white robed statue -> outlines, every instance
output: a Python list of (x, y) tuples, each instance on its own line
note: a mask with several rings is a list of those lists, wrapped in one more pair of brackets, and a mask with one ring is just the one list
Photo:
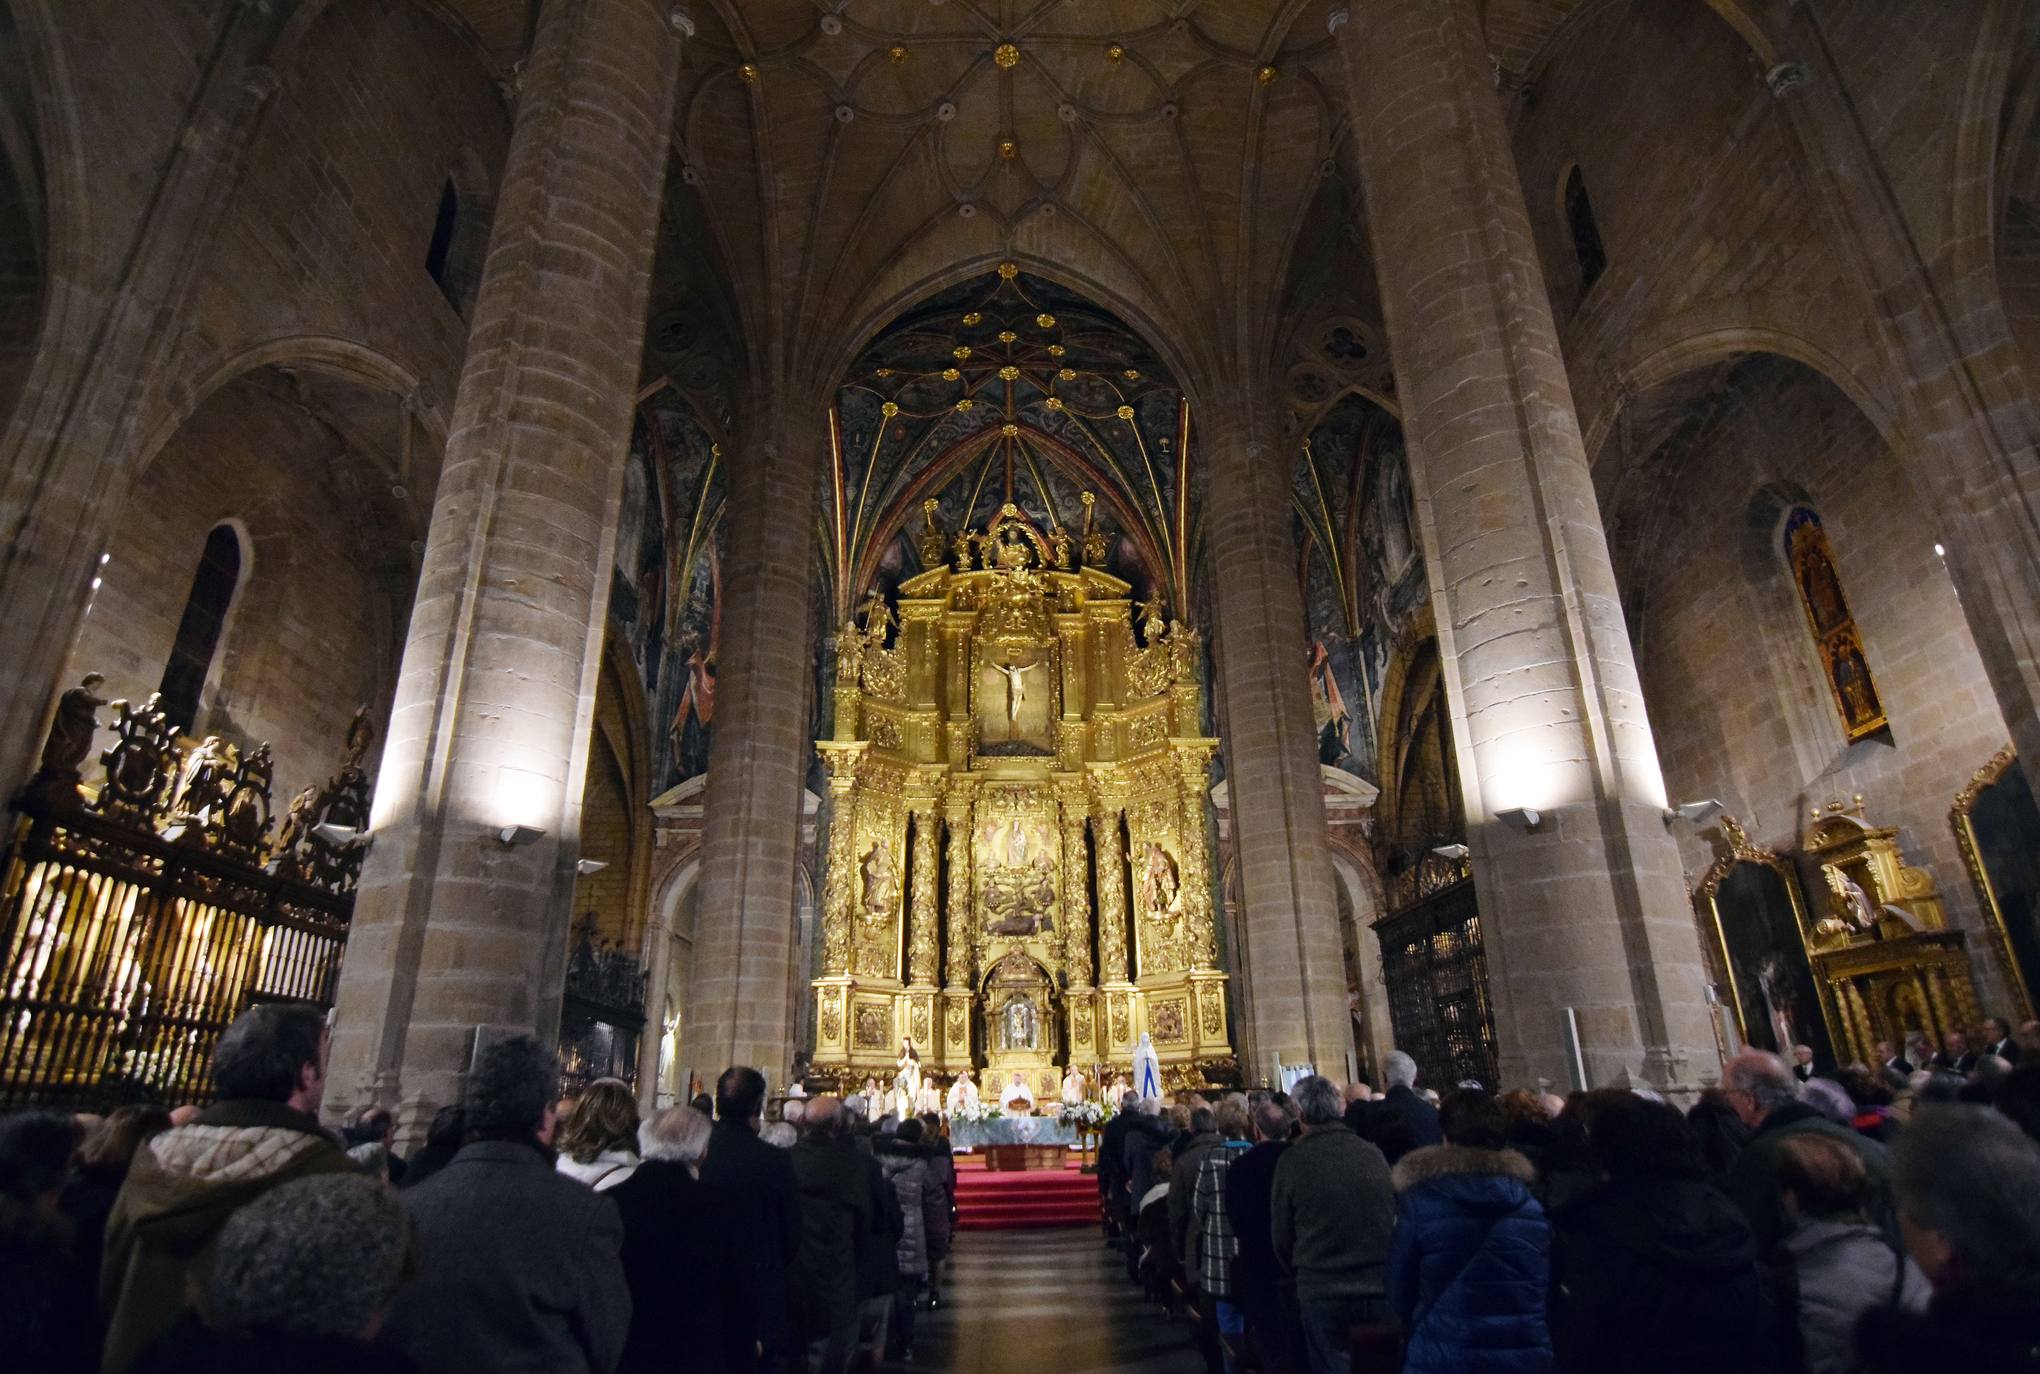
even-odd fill
[(914, 1115), (921, 1085), (921, 1071), (918, 1053), (911, 1037), (906, 1037), (897, 1064), (897, 1072), (893, 1083), (892, 1108), (901, 1119)]
[(1162, 1095), (1162, 1088), (1158, 1057), (1148, 1033), (1142, 1032), (1133, 1059), (1133, 1076), (1135, 1089), (1142, 1099), (1159, 1099)]
[(1061, 1101), (1066, 1108), (1079, 1105), (1085, 1101), (1087, 1083), (1081, 1071), (1073, 1064), (1067, 1070), (1062, 1082)]
[(978, 1086), (972, 1081), (970, 1069), (966, 1068), (961, 1070), (948, 1091), (946, 1106), (948, 1115), (953, 1118), (963, 1111), (975, 1110), (979, 1103)]

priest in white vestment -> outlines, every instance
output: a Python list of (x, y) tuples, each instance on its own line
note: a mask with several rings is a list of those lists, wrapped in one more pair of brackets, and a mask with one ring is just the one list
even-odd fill
[(1066, 1108), (1079, 1105), (1085, 1101), (1087, 1085), (1083, 1074), (1075, 1065), (1071, 1065), (1067, 1070), (1062, 1082), (1061, 1101)]
[(947, 1097), (947, 1114), (953, 1118), (962, 1111), (975, 1110), (979, 1103), (979, 1091), (971, 1076), (971, 1071), (966, 1068), (961, 1070), (949, 1089)]
[(1000, 1105), (1009, 1115), (1029, 1115), (1033, 1113), (1036, 1103), (1035, 1095), (1025, 1080), (1024, 1072), (1016, 1069), (1012, 1074), (1010, 1083), (1001, 1089)]

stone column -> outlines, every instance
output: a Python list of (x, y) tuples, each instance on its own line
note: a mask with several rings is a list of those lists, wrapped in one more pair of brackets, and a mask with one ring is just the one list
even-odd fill
[[(1736, 7), (1750, 24), (1739, 26), (1765, 66), (1767, 83), (1790, 130), (1819, 215), (1860, 285), (1881, 343), (1896, 397), (1923, 450), (1909, 467), (1937, 505), (1948, 567), (1965, 617), (2028, 780), (2040, 788), (2040, 475), (2040, 417), (2020, 379), (2018, 351), (1996, 302), (1980, 309), (1967, 282), (1945, 291), (1928, 263), (1827, 38), (1818, 8), (1801, 0), (1750, 0)], [(2012, 41), (2008, 31), (2021, 7), (1997, 5), (1977, 43)]]
[(736, 1063), (759, 1067), (776, 1083), (790, 1061), (792, 1015), (785, 974), (795, 954), (795, 903), (799, 858), (799, 824), (805, 773), (812, 746), (808, 705), (814, 682), (807, 613), (812, 589), (812, 532), (801, 513), (815, 508), (823, 443), (812, 397), (760, 393), (748, 409), (758, 433), (732, 465), (717, 716), (710, 750), (702, 868), (703, 910), (716, 915), (697, 932), (695, 969), (687, 1013), (689, 1056), (709, 1077)]
[[(398, 682), (373, 817), (375, 843), (365, 866), (338, 998), (331, 1071), (336, 1106), (399, 1100), (407, 1129), (456, 1097), (479, 1025), (557, 1033), (581, 801), (679, 59), (679, 21), (662, 0), (545, 0), (523, 76), (517, 118)], [(509, 844), (497, 837), (508, 827), (530, 828)]]
[(1294, 454), (1252, 396), (1245, 396), (1203, 421), (1203, 448), (1214, 489), (1228, 494), (1207, 509), (1217, 673), (1233, 831), (1242, 899), (1235, 970), (1251, 988), (1241, 1049), (1244, 1063), (1265, 1064), (1272, 1055), (1342, 1073), (1351, 1038), (1336, 898), (1307, 678), (1303, 608), (1295, 572), (1289, 480)]
[(1344, 50), (1362, 181), (1411, 464), (1412, 486), (1432, 588), (1473, 856), (1504, 1082), (1567, 1081), (1563, 1011), (1574, 1011), (1591, 1082), (1607, 1085), (1623, 1071), (1659, 1086), (1688, 1085), (1714, 1061), (1696, 926), (1663, 816), (1664, 790), (1565, 370), (1474, 0), (1364, 0), (1331, 21)]

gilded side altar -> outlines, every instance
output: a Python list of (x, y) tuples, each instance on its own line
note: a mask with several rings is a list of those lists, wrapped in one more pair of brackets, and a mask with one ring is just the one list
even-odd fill
[(1141, 1033), (1149, 1033), (1172, 1083), (1198, 1082), (1236, 1072), (1216, 946), (1208, 791), (1215, 740), (1201, 735), (1200, 639), (1152, 602), (1135, 609), (1128, 585), (1059, 530), (1043, 535), (1010, 503), (980, 531), (922, 533), (926, 571), (900, 584), (896, 609), (874, 595), (838, 633), (833, 738), (817, 742), (828, 771), (831, 812), (825, 861), (822, 976), (814, 980), (817, 1074), (890, 1079), (902, 1038), (916, 1042), (925, 1071), (944, 1080), (972, 1067), (988, 1095), (1019, 1069), (1043, 1102), (1055, 1099), (1065, 1063), (1095, 1082), (1095, 1065), (1128, 1065)]

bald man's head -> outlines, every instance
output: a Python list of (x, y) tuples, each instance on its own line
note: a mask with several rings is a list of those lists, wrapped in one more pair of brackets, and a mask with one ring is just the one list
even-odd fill
[(808, 1101), (805, 1116), (805, 1133), (811, 1135), (832, 1135), (840, 1131), (844, 1118), (843, 1104), (840, 1098), (832, 1095), (822, 1095)]

